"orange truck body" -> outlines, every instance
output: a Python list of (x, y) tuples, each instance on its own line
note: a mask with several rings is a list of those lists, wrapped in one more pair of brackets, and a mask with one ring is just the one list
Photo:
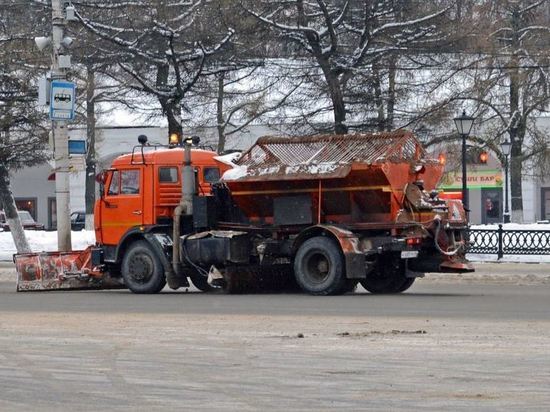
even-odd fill
[[(415, 279), (427, 272), (464, 272), (474, 270), (465, 258), (467, 217), (460, 200), (440, 198), (435, 190), (444, 168), (436, 160), (427, 158), (425, 151), (409, 131), (341, 136), (328, 135), (293, 138), (261, 138), (233, 164), (218, 158), (215, 152), (201, 149), (149, 147), (144, 143), (131, 153), (117, 158), (101, 178), (101, 196), (94, 205), (96, 245), (83, 252), (16, 255), (20, 290), (76, 288), (127, 287), (137, 293), (157, 293), (167, 283), (173, 289), (189, 285), (188, 278), (201, 290), (210, 290), (213, 285), (223, 285), (228, 291), (240, 291), (281, 274), (290, 275), (305, 292), (324, 295), (346, 293), (359, 282), (372, 293), (399, 293), (409, 288)], [(195, 191), (182, 190), (182, 182), (194, 181)], [(191, 163), (184, 166), (187, 155)]]

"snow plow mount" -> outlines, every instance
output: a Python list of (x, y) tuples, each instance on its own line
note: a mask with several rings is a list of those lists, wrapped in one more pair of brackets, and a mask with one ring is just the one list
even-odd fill
[(18, 254), (14, 255), (17, 274), (17, 292), (30, 291), (64, 290), (87, 289), (115, 289), (124, 288), (123, 282), (116, 278), (111, 278), (104, 270), (100, 263), (101, 257), (101, 249), (91, 246), (82, 251), (60, 252), (49, 252)]

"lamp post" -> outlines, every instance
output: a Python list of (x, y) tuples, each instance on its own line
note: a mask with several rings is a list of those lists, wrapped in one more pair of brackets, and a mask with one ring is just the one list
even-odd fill
[(468, 204), (467, 177), (466, 149), (466, 139), (470, 133), (475, 119), (473, 117), (467, 116), (465, 111), (463, 111), (462, 115), (453, 119), (458, 132), (462, 138), (462, 198), (463, 204), (466, 210), (468, 210)]
[(509, 157), (511, 150), (512, 143), (507, 140), (501, 143), (501, 151), (505, 158), (504, 164), (505, 174), (505, 197), (503, 219), (503, 223), (510, 223), (510, 215), (508, 205), (509, 177), (508, 179)]

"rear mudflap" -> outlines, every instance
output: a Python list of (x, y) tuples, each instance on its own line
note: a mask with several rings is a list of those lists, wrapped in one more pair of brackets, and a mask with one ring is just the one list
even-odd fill
[(49, 252), (18, 254), (14, 255), (17, 274), (17, 291), (71, 290), (78, 289), (113, 289), (124, 288), (122, 280), (110, 277), (95, 258), (99, 250), (92, 246), (82, 251), (60, 252)]

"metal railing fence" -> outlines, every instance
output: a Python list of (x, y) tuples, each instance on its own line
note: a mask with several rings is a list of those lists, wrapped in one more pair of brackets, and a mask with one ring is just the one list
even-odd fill
[(499, 260), (504, 255), (550, 255), (550, 231), (546, 230), (534, 230), (504, 229), (502, 224), (498, 224), (498, 229), (471, 229), (468, 231), (469, 243), (467, 253), (480, 254), (496, 254)]

